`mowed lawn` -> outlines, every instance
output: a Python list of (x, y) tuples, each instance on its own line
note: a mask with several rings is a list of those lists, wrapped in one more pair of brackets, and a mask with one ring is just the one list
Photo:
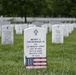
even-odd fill
[[(69, 36), (69, 37), (64, 38), (64, 43), (62, 44), (52, 44), (51, 40), (52, 36), (51, 38), (51, 33), (50, 31), (47, 35), (47, 44), (46, 42), (47, 48), (46, 47), (47, 55), (47, 68), (45, 69), (38, 69), (26, 70), (25, 66), (24, 65), (23, 59), (24, 55), (23, 57), (24, 53), (24, 35), (22, 34), (23, 35), (18, 35), (14, 34), (14, 45), (1, 45), (1, 42), (0, 45), (0, 75), (76, 75), (76, 29), (74, 29), (74, 30)], [(0, 38), (0, 43), (1, 41), (1, 36)]]

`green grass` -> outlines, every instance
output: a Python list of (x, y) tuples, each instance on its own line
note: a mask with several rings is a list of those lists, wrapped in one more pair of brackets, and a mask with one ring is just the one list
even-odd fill
[[(18, 35), (14, 34), (15, 35), (14, 40), (14, 45), (1, 45), (0, 43), (0, 75), (76, 75), (76, 28), (70, 35), (69, 37), (64, 38), (64, 43), (62, 44), (52, 44), (51, 39), (51, 35), (50, 31), (47, 35), (47, 68), (45, 69), (40, 69), (26, 70), (25, 65), (24, 67), (23, 56), (24, 52), (23, 47), (24, 49), (23, 44), (23, 33), (22, 35)], [(1, 43), (1, 39), (0, 37), (0, 41)]]

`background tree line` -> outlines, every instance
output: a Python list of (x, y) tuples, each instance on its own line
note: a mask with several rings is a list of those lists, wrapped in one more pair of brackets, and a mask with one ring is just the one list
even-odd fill
[(0, 0), (0, 15), (7, 16), (14, 16), (25, 17), (25, 21), (26, 23), (26, 18), (27, 16), (30, 17), (28, 16), (35, 17), (76, 17), (76, 0)]

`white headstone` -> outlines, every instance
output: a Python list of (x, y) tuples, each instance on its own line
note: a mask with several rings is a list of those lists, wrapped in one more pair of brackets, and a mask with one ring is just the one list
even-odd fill
[(31, 27), (36, 27), (36, 25), (32, 24), (28, 24), (28, 28)]
[(2, 44), (13, 44), (14, 42), (14, 36), (13, 38), (14, 35), (13, 30), (13, 26), (9, 25), (3, 25), (2, 28), (2, 38), (1, 36), (2, 40)]
[(22, 34), (22, 25), (20, 24), (16, 24), (15, 26), (16, 34)]
[(73, 23), (69, 25), (71, 25), (71, 31), (75, 30), (74, 29), (74, 24)]
[(47, 34), (48, 32), (48, 24), (43, 24), (41, 27), (45, 29)]
[(76, 22), (75, 24), (75, 29), (76, 27)]
[(67, 24), (61, 24), (63, 27), (63, 35), (64, 37), (68, 37), (69, 35), (69, 29)]
[(11, 24), (10, 25), (14, 27), (12, 28), (15, 28), (15, 24)]
[(71, 23), (73, 24), (73, 28), (75, 28), (75, 23)]
[(28, 28), (24, 30), (24, 64), (26, 65), (26, 69), (37, 68), (46, 68), (47, 63), (46, 62), (46, 30), (38, 27), (30, 27), (32, 28)]
[(0, 35), (1, 37), (1, 33), (2, 27), (1, 29), (2, 26), (0, 24)]
[(69, 31), (70, 34), (73, 30), (73, 25), (69, 23), (67, 23)]
[(0, 25), (10, 25), (10, 22), (8, 21), (0, 21)]
[(31, 23), (37, 26), (37, 27), (41, 27), (42, 24), (43, 26), (44, 22), (33, 22)]
[(25, 29), (29, 26), (26, 24), (22, 24), (22, 28), (23, 32), (24, 30)]
[(63, 37), (63, 26), (61, 25), (53, 25), (52, 28), (52, 43), (63, 43), (64, 42)]
[(53, 31), (52, 30), (52, 25), (54, 24), (48, 24), (49, 28), (49, 32)]

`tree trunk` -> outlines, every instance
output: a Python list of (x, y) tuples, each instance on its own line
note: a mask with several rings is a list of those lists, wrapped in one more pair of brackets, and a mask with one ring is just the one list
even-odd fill
[(24, 17), (25, 19), (25, 23), (27, 23), (27, 18), (26, 13)]

